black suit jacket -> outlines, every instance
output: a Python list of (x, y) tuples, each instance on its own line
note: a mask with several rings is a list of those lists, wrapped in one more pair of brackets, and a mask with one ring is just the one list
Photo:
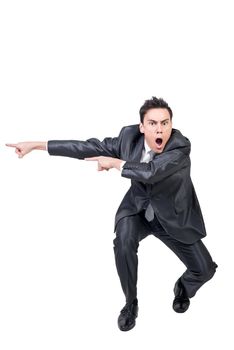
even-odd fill
[(115, 229), (117, 224), (123, 217), (139, 213), (142, 209), (146, 208), (149, 202), (150, 202), (159, 221), (167, 233), (171, 235), (179, 241), (190, 244), (205, 236), (206, 234), (204, 222), (199, 204), (190, 176), (190, 141), (181, 134), (179, 130), (173, 129), (170, 138), (161, 154), (157, 154), (153, 160), (148, 163), (141, 163), (140, 161), (144, 144), (144, 136), (139, 130), (139, 124), (123, 127), (118, 137), (111, 138), (107, 137), (103, 141), (93, 138), (83, 141), (67, 140), (69, 141), (58, 141), (54, 140), (48, 142), (48, 151), (50, 155), (64, 156), (81, 159), (88, 157), (99, 156), (108, 156), (118, 158), (126, 161), (122, 171), (122, 176), (131, 179), (131, 186), (122, 201), (116, 214), (115, 223)]

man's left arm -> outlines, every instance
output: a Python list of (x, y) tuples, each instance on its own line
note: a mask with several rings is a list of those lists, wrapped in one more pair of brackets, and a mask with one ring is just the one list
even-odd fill
[(179, 170), (185, 166), (190, 165), (189, 150), (182, 149), (184, 150), (182, 151), (178, 149), (174, 149), (174, 150), (163, 153), (157, 156), (154, 160), (149, 162), (150, 163), (138, 162), (124, 161), (120, 159), (109, 157), (95, 157), (85, 158), (85, 160), (90, 161), (98, 161), (98, 171), (107, 170), (114, 168), (121, 171), (121, 175), (129, 179), (152, 184), (156, 182), (160, 181), (164, 178), (171, 175)]

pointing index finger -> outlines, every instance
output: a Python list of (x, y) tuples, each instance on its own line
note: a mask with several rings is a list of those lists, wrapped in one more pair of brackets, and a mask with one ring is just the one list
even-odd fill
[(17, 147), (17, 144), (8, 143), (4, 144), (9, 147)]

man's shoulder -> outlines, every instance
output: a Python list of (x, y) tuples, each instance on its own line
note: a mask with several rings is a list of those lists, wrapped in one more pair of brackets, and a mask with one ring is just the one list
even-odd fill
[(129, 139), (129, 141), (135, 140), (142, 136), (142, 132), (141, 134), (139, 127), (139, 124), (133, 124), (135, 125), (131, 125), (125, 126), (123, 127), (120, 132), (120, 136), (124, 138), (125, 139)]
[(179, 140), (183, 140), (185, 142), (189, 142), (189, 139), (185, 136), (184, 136), (180, 130), (176, 129), (173, 128), (172, 131), (171, 137), (176, 139)]
[(139, 128), (139, 124), (132, 124), (134, 125), (130, 125), (122, 127), (121, 131), (130, 132), (140, 132)]
[(179, 148), (190, 148), (191, 144), (190, 145), (190, 140), (186, 137), (177, 129), (174, 129), (173, 127), (172, 132), (170, 138), (166, 146), (165, 147), (165, 151), (167, 151)]

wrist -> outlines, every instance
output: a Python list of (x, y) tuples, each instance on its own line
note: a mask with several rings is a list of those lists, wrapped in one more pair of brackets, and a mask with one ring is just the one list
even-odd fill
[(120, 171), (121, 169), (121, 165), (123, 161), (120, 159), (115, 159), (114, 162), (114, 168), (115, 168)]
[(33, 142), (32, 145), (32, 149), (35, 150), (46, 150), (47, 148), (47, 142)]

